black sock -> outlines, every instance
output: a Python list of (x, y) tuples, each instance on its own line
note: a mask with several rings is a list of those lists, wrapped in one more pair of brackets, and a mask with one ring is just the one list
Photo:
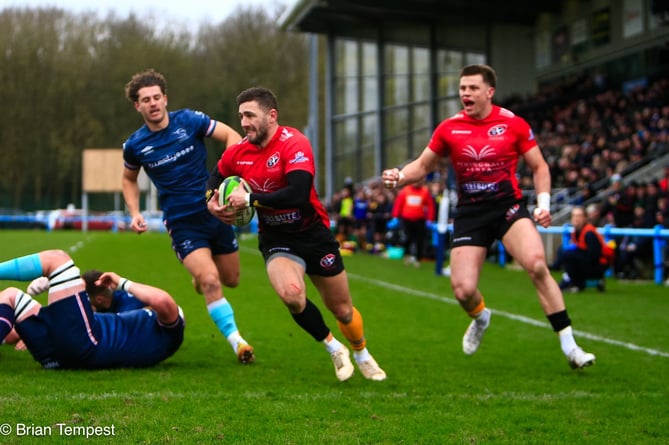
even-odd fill
[(296, 323), (312, 336), (316, 341), (320, 342), (324, 340), (330, 332), (330, 330), (326, 325), (319, 309), (307, 298), (305, 308), (300, 314), (291, 314)]
[(554, 313), (547, 315), (547, 317), (554, 331), (554, 332), (558, 332), (567, 327), (571, 325), (571, 319), (570, 321), (566, 308), (565, 310)]

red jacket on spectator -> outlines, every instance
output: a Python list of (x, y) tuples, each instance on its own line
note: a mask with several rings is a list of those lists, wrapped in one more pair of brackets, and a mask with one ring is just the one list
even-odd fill
[(411, 221), (417, 221), (422, 220), (435, 222), (435, 207), (434, 200), (427, 186), (420, 183), (415, 183), (401, 189), (396, 198), (393, 208), (392, 216), (398, 218)]

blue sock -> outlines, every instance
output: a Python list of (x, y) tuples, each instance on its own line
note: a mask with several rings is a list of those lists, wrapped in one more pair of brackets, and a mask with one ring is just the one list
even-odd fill
[(225, 298), (211, 303), (208, 306), (208, 310), (211, 318), (226, 338), (238, 330), (235, 322), (233, 309), (229, 302)]
[(9, 280), (28, 281), (41, 276), (43, 272), (42, 266), (39, 254), (35, 253), (0, 263), (0, 279)]
[(7, 304), (0, 304), (0, 344), (15, 325), (15, 317), (13, 308)]

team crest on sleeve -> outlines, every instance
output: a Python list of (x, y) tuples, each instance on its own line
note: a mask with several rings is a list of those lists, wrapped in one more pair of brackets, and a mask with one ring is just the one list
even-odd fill
[(288, 164), (297, 164), (307, 162), (309, 161), (309, 158), (301, 151), (300, 151), (296, 153), (294, 158), (288, 162), (290, 163)]
[(280, 157), (279, 152), (275, 153), (267, 160), (266, 166), (269, 168), (271, 168), (277, 165), (279, 161)]
[(493, 137), (498, 137), (504, 134), (506, 131), (508, 127), (506, 124), (500, 124), (492, 127), (488, 130), (488, 136)]
[(320, 266), (324, 269), (330, 269), (335, 266), (334, 265), (336, 260), (336, 256), (334, 254), (330, 253), (322, 257), (320, 261)]

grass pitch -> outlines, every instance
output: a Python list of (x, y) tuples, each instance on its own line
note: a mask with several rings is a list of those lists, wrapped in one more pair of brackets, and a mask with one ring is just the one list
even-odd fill
[[(0, 444), (64, 443), (135, 444), (550, 444), (657, 444), (669, 442), (668, 392), (666, 380), (669, 375), (669, 301), (666, 288), (652, 284), (631, 284), (609, 280), (606, 294), (593, 290), (565, 296), (579, 344), (597, 355), (597, 365), (582, 371), (571, 371), (538, 303), (527, 274), (486, 263), (480, 286), (493, 313), (492, 324), (477, 354), (464, 356), (460, 341), (469, 321), (452, 296), (447, 278), (435, 276), (431, 263), (414, 270), (397, 261), (360, 254), (345, 258), (355, 304), (364, 316), (369, 348), (389, 376), (385, 382), (368, 382), (357, 372), (348, 382), (337, 382), (328, 354), (295, 324), (269, 286), (255, 239), (241, 241), (242, 281), (238, 288), (224, 290), (233, 305), (241, 332), (256, 350), (257, 362), (249, 366), (241, 365), (208, 316), (202, 297), (194, 293), (187, 271), (176, 261), (166, 234), (0, 231), (2, 260), (48, 248), (61, 248), (69, 251), (82, 270), (95, 267), (167, 289), (186, 312), (187, 327), (183, 347), (172, 357), (154, 368), (93, 371), (43, 371), (30, 355), (3, 344), (0, 349)], [(325, 320), (341, 340), (334, 318), (324, 309)], [(310, 285), (309, 295), (323, 310), (322, 303)]]

